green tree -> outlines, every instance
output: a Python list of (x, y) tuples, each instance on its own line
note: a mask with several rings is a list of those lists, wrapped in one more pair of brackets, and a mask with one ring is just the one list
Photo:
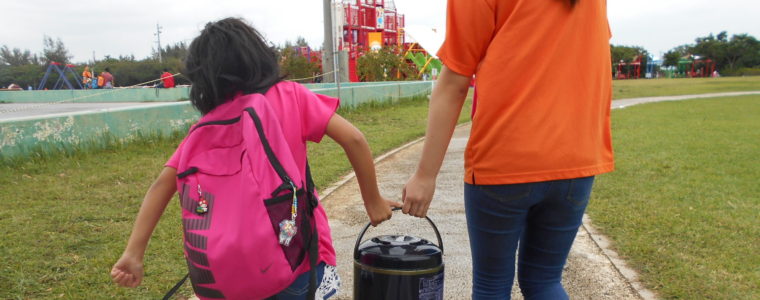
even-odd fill
[[(175, 58), (182, 60), (185, 58), (188, 52), (188, 45), (184, 42), (179, 42), (173, 45), (169, 45), (161, 49), (161, 55), (162, 59)], [(158, 54), (155, 48), (153, 50), (152, 59), (158, 60)]]
[(692, 55), (705, 59), (710, 59), (716, 63), (717, 67), (721, 72), (735, 70), (742, 68), (751, 68), (760, 66), (760, 42), (753, 36), (746, 34), (740, 34), (734, 35), (729, 38), (725, 30), (716, 35), (710, 34), (708, 36), (696, 38), (694, 44), (679, 46), (669, 51), (665, 55), (664, 65), (675, 66), (680, 58)]
[(309, 46), (306, 40), (302, 36), (298, 36), (296, 40), (295, 46), (300, 47), (309, 47)]
[[(13, 83), (15, 83), (25, 88), (30, 85), (35, 89), (37, 88), (45, 70), (43, 66), (32, 64), (26, 64), (24, 65), (14, 66), (4, 65), (0, 65), (0, 87), (5, 87)], [(51, 74), (48, 84), (52, 87), (51, 81), (55, 82), (58, 78), (58, 74)]]
[(376, 52), (372, 51), (365, 54), (358, 58), (357, 63), (357, 72), (361, 81), (384, 81), (407, 80), (414, 80), (419, 79), (415, 68), (409, 65), (403, 57), (396, 52), (394, 48), (386, 47)]
[(621, 61), (628, 63), (632, 62), (638, 55), (642, 56), (642, 64), (644, 59), (650, 56), (647, 50), (640, 46), (621, 46), (611, 45), (611, 63), (614, 64), (618, 63)]
[[(640, 46), (621, 46), (611, 45), (611, 62), (613, 67), (613, 71), (617, 70), (615, 66), (621, 62), (628, 64), (636, 60), (636, 58), (640, 57), (640, 65), (641, 75), (643, 78), (647, 63), (651, 60), (651, 56), (647, 50)], [(632, 68), (629, 64), (625, 68)], [(626, 73), (627, 69), (623, 72)]]
[(18, 48), (14, 48), (11, 50), (8, 46), (4, 46), (0, 48), (0, 64), (3, 64), (13, 66), (19, 66), (23, 65), (32, 64), (39, 61), (36, 55), (32, 55), (29, 50), (22, 50)]
[(724, 60), (728, 69), (760, 67), (760, 42), (753, 36), (746, 34), (740, 34), (738, 35), (733, 35), (727, 45)]
[(69, 54), (69, 53), (65, 46), (60, 38), (54, 41), (50, 36), (44, 35), (43, 40), (44, 45), (43, 54), (44, 60), (46, 64), (52, 62), (56, 62), (64, 64), (68, 64), (73, 56)]
[(681, 45), (670, 50), (664, 54), (663, 59), (663, 65), (668, 66), (677, 67), (679, 60), (683, 57), (690, 55), (691, 50), (691, 46), (687, 45)]
[(310, 57), (307, 57), (296, 51), (296, 48), (309, 47), (304, 38), (298, 37), (295, 46), (289, 41), (286, 41), (285, 45), (277, 51), (279, 58), (281, 73), (286, 79), (291, 80), (304, 78), (308, 79), (295, 80), (299, 82), (313, 82), (315, 78), (309, 78), (319, 74), (320, 70), (320, 66), (319, 62), (314, 60)]

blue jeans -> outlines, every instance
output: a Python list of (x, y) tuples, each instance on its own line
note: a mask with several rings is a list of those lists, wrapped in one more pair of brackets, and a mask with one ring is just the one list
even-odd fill
[[(302, 300), (306, 298), (308, 292), (310, 276), (310, 270), (298, 276), (295, 281), (291, 285), (281, 292), (274, 296), (266, 299), (268, 300)], [(317, 273), (317, 281), (318, 286), (322, 280), (323, 274), (324, 276), (325, 262), (316, 265)]]
[(594, 176), (581, 178), (531, 183), (487, 186), (465, 184), (465, 208), (473, 263), (473, 288), (472, 299), (510, 299), (515, 270), (515, 256), (519, 241), (518, 282), (525, 299), (569, 299), (561, 283), (562, 270), (582, 219), (583, 214), (587, 205), (594, 180)]

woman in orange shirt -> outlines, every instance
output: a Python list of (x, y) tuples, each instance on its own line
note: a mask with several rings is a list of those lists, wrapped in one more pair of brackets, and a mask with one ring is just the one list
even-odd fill
[(422, 156), (417, 169), (404, 188), (404, 213), (420, 217), (425, 216), (433, 196), (438, 173), (467, 93), (470, 80), (474, 74), (478, 91), (477, 107), (473, 113), (471, 134), (465, 153), (465, 207), (473, 264), (473, 299), (510, 299), (515, 270), (515, 256), (519, 244), (518, 280), (525, 299), (568, 299), (561, 282), (562, 270), (588, 202), (595, 175), (612, 171), (614, 167), (610, 130), (611, 78), (609, 41), (610, 33), (606, 13), (606, 0), (509, 0), (448, 0), (446, 40), (438, 54), (444, 66), (431, 97), (427, 132)]

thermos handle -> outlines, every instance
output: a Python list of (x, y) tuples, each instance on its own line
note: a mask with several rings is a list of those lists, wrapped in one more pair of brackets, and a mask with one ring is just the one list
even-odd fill
[[(442, 239), (440, 234), (439, 231), (436, 226), (430, 218), (426, 216), (425, 219), (427, 220), (434, 230), (437, 238), (438, 240), (438, 247), (439, 247), (441, 251), (441, 255), (443, 255), (444, 248), (442, 243)], [(370, 227), (371, 223), (367, 223), (361, 232), (358, 238), (357, 237), (356, 243), (354, 249), (354, 258), (356, 259), (358, 255), (358, 248), (361, 242), (364, 235), (368, 229)], [(397, 207), (392, 209), (392, 211), (397, 211), (403, 209)]]

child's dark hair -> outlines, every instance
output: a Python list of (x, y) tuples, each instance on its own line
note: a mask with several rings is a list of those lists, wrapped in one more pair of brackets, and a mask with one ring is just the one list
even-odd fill
[(213, 109), (229, 100), (238, 92), (245, 94), (264, 92), (282, 79), (279, 73), (279, 67), (274, 50), (267, 45), (260, 34), (243, 20), (236, 18), (226, 18), (215, 22), (207, 23), (199, 36), (191, 42), (185, 64), (185, 74), (192, 83), (190, 94), (191, 103), (204, 115)]

